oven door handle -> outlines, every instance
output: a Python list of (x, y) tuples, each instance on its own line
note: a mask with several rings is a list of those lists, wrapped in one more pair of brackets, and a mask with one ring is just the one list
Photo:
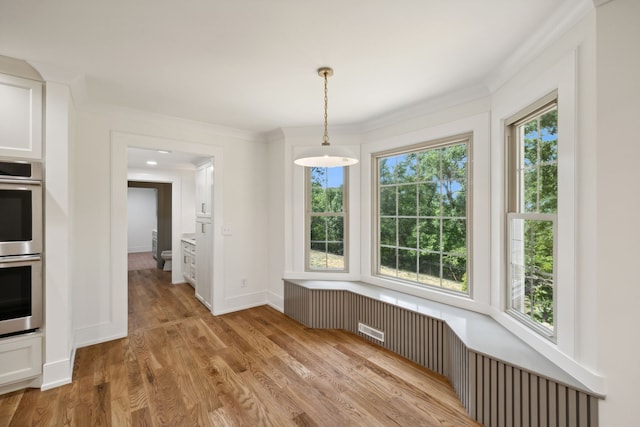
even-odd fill
[(42, 182), (40, 181), (28, 179), (14, 179), (16, 180), (8, 179), (0, 179), (0, 184), (11, 185), (34, 185), (41, 186)]
[(26, 262), (37, 261), (41, 261), (41, 258), (42, 259), (40, 255), (21, 255), (17, 256), (6, 256), (0, 257), (0, 263)]

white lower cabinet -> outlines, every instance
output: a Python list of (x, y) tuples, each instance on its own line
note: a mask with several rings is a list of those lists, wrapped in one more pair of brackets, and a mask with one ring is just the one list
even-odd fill
[(157, 234), (157, 230), (153, 229), (155, 230), (152, 230), (152, 255), (154, 259), (157, 259), (157, 254), (158, 256), (157, 249), (157, 241), (158, 243)]
[(0, 340), (0, 387), (16, 382), (36, 377), (42, 374), (42, 334), (39, 333), (7, 338)]
[(190, 284), (195, 288), (196, 280), (196, 245), (192, 241), (188, 241), (182, 240), (182, 268), (183, 276), (186, 282)]

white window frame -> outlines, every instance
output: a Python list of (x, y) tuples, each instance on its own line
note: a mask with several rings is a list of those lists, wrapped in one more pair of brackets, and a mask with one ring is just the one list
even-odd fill
[[(322, 273), (349, 273), (349, 210), (348, 206), (349, 196), (349, 166), (343, 166), (343, 191), (342, 212), (312, 212), (311, 205), (312, 198), (311, 177), (311, 167), (304, 167), (305, 191), (305, 265), (305, 272)], [(340, 269), (318, 268), (312, 268), (310, 264), (311, 242), (310, 240), (311, 236), (311, 218), (314, 216), (333, 217), (335, 216), (343, 218), (343, 246), (344, 268)]]
[[(539, 116), (554, 108), (558, 111), (558, 91), (552, 91), (510, 117), (504, 122), (505, 130), (505, 141), (507, 157), (505, 170), (506, 204), (507, 209), (505, 227), (506, 242), (505, 263), (507, 270), (505, 292), (506, 290), (505, 310), (508, 314), (532, 330), (555, 343), (557, 339), (558, 289), (558, 213), (533, 213), (521, 212), (522, 206), (522, 193), (523, 189), (519, 182), (518, 175), (519, 158), (523, 155), (521, 151), (520, 143), (517, 133), (518, 126), (534, 117)], [(553, 329), (547, 328), (521, 312), (512, 307), (513, 295), (512, 281), (514, 274), (512, 267), (512, 257), (514, 253), (512, 229), (512, 223), (514, 219), (551, 221), (553, 229), (553, 300), (552, 304), (554, 324)], [(556, 163), (558, 170), (557, 178), (560, 174), (560, 167), (559, 156), (561, 141), (558, 135), (558, 151)], [(560, 134), (560, 122), (558, 122), (558, 134)], [(559, 193), (557, 210), (560, 205)]]
[[(473, 205), (473, 133), (465, 133), (458, 135), (436, 139), (421, 143), (373, 153), (371, 157), (372, 185), (372, 218), (371, 275), (382, 280), (399, 283), (426, 289), (443, 294), (455, 295), (456, 297), (473, 298), (473, 223), (472, 219)], [(450, 290), (442, 287), (402, 279), (380, 274), (380, 247), (379, 238), (380, 228), (379, 205), (379, 173), (378, 160), (383, 157), (399, 155), (456, 145), (464, 142), (467, 146), (467, 155), (466, 176), (467, 184), (466, 207), (466, 258), (467, 292)]]

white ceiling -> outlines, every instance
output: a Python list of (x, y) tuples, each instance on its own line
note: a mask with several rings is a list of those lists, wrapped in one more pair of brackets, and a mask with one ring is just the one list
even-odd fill
[(361, 125), (387, 115), (413, 108), (454, 92), (486, 93), (495, 88), (508, 67), (521, 64), (570, 18), (594, 6), (589, 0), (241, 0), (56, 0), (0, 0), (0, 54), (29, 61), (48, 79), (70, 83), (78, 108), (124, 107), (189, 119), (260, 133), (283, 127), (321, 125), (323, 104), (322, 81), (315, 71), (320, 66), (332, 66), (336, 74), (329, 79), (329, 124)]

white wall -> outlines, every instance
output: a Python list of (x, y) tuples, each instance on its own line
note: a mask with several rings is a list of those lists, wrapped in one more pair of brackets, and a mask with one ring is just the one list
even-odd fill
[(143, 188), (129, 187), (127, 191), (128, 195), (127, 208), (127, 250), (129, 253), (142, 252), (150, 252), (152, 249), (152, 230), (157, 230), (157, 189), (153, 188)]
[(640, 82), (640, 56), (637, 51), (640, 40), (640, 3), (636, 0), (614, 0), (597, 8), (597, 167), (591, 171), (597, 183), (592, 189), (597, 194), (597, 245), (598, 254), (594, 268), (597, 278), (597, 303), (592, 314), (599, 320), (594, 332), (598, 337), (597, 363), (607, 379), (607, 398), (600, 405), (600, 426), (638, 426), (638, 385), (640, 381), (640, 341), (638, 332), (640, 289), (636, 268), (640, 257), (640, 229), (638, 219), (640, 208), (637, 186), (640, 180), (638, 132), (637, 125), (640, 114)]
[(284, 312), (284, 301), (282, 280), (285, 269), (285, 226), (286, 222), (285, 213), (285, 195), (286, 191), (285, 166), (288, 160), (285, 155), (285, 136), (280, 130), (269, 136), (268, 155), (269, 168), (268, 173), (269, 186), (268, 199), (268, 248), (267, 252), (268, 272), (266, 287), (268, 295), (268, 301), (271, 306)]
[(44, 322), (45, 340), (42, 388), (46, 389), (71, 382), (73, 367), (73, 357), (74, 347), (73, 330), (72, 273), (75, 263), (73, 257), (74, 252), (70, 237), (73, 229), (74, 217), (72, 206), (73, 196), (71, 180), (73, 176), (68, 173), (73, 157), (72, 150), (75, 145), (75, 114), (69, 90), (66, 86), (49, 81), (46, 88), (45, 125), (46, 148), (45, 153), (45, 245), (44, 249), (45, 263), (45, 286), (44, 293), (45, 315)]
[[(126, 335), (126, 189), (127, 172), (126, 148), (129, 143), (145, 148), (159, 148), (204, 154), (217, 153), (215, 166), (216, 184), (219, 188), (215, 195), (219, 214), (215, 216), (216, 234), (219, 242), (214, 251), (220, 265), (215, 271), (214, 312), (224, 312), (265, 303), (267, 264), (266, 256), (267, 214), (266, 145), (251, 134), (199, 123), (129, 111), (125, 112), (78, 112), (78, 142), (75, 152), (74, 172), (77, 178), (74, 183), (76, 221), (73, 238), (77, 267), (74, 271), (73, 307), (77, 344), (82, 346)], [(220, 229), (224, 222), (232, 224), (233, 235), (221, 237)], [(247, 278), (247, 288), (240, 288), (241, 278)]]
[(555, 344), (529, 329), (504, 312), (505, 302), (505, 225), (504, 168), (493, 168), (492, 179), (492, 316), (506, 327), (593, 390), (604, 394), (605, 382), (600, 373), (596, 362), (597, 337), (593, 332), (597, 327), (598, 318), (594, 314), (597, 304), (596, 296), (597, 288), (595, 266), (596, 252), (596, 197), (594, 192), (595, 142), (594, 124), (595, 120), (595, 13), (591, 13), (528, 64), (494, 93), (492, 103), (492, 164), (504, 166), (504, 120), (554, 90), (558, 92), (559, 140), (558, 266), (556, 291), (554, 297), (557, 307), (554, 323), (556, 328), (556, 340)]

